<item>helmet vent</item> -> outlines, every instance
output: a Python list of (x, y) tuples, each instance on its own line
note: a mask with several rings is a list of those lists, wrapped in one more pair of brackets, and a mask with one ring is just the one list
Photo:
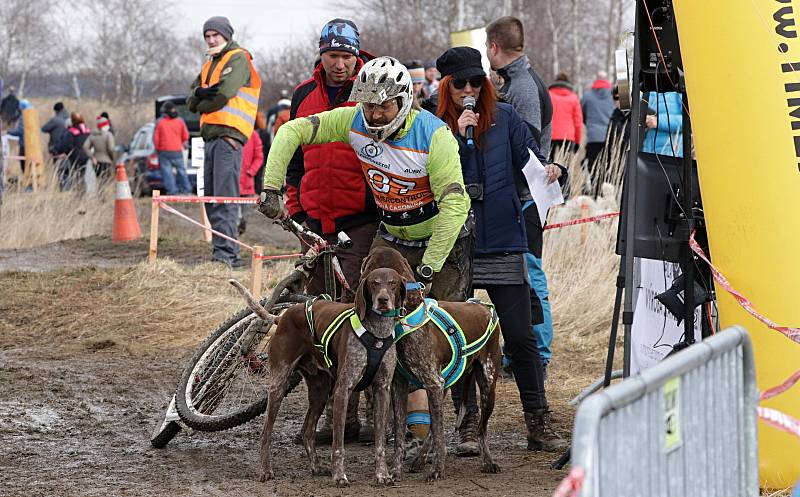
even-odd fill
[(379, 84), (381, 84), (385, 82), (387, 78), (388, 75), (384, 73), (381, 76), (377, 82)]

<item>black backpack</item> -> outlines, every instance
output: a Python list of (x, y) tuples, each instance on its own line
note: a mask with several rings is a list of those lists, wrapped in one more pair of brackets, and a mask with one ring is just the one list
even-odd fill
[(5, 123), (10, 124), (16, 121), (20, 117), (21, 113), (19, 106), (19, 101), (14, 94), (9, 94), (0, 101), (0, 117)]

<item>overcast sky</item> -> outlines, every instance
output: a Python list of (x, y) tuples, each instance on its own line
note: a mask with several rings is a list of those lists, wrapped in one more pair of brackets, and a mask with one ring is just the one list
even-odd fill
[(317, 36), (325, 22), (335, 17), (348, 15), (330, 7), (330, 1), (315, 0), (179, 0), (176, 2), (179, 16), (178, 28), (187, 34), (195, 33), (201, 38), (202, 24), (208, 18), (215, 15), (222, 15), (229, 18), (234, 28), (234, 39), (238, 39), (237, 32), (243, 31), (245, 35), (244, 43), (250, 50), (267, 49), (271, 46), (283, 46), (292, 42), (313, 43), (309, 38), (310, 34)]

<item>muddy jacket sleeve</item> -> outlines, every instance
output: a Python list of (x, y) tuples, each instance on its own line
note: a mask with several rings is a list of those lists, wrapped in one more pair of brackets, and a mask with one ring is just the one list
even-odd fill
[(454, 245), (468, 214), (470, 203), (465, 191), (461, 168), (458, 143), (453, 135), (446, 126), (442, 126), (433, 134), (429, 150), (428, 167), (431, 189), (435, 196), (439, 211), (434, 220), (431, 237), (427, 248), (422, 258), (422, 263), (430, 265), (436, 272), (440, 271)]
[(280, 127), (270, 148), (265, 168), (264, 179), (264, 189), (278, 190), (283, 186), (288, 165), (298, 146), (305, 145), (338, 142), (349, 143), (349, 130), (358, 107), (343, 107), (313, 115), (288, 121)]

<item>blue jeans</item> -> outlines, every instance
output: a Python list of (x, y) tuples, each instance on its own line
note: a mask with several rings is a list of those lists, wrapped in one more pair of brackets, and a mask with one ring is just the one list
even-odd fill
[[(157, 153), (160, 167), (163, 187), (167, 195), (172, 195), (178, 193), (191, 193), (191, 188), (184, 164), (183, 153), (179, 151), (161, 151)], [(177, 188), (175, 177), (173, 173), (173, 167), (177, 173), (177, 179), (178, 183)]]

